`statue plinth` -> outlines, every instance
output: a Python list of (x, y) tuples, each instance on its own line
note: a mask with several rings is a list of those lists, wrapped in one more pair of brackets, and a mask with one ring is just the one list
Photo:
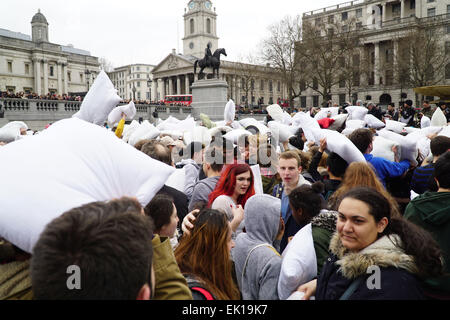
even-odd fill
[(209, 116), (212, 121), (222, 121), (224, 116), (224, 110), (228, 101), (227, 99), (228, 85), (226, 81), (217, 79), (208, 79), (204, 80), (198, 80), (192, 84), (192, 90), (193, 100), (192, 107), (193, 111), (192, 113), (195, 119), (199, 121), (199, 115), (203, 113)]

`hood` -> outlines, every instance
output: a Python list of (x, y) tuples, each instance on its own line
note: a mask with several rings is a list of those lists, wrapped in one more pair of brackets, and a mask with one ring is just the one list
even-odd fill
[(192, 159), (182, 159), (180, 163), (183, 165), (191, 164), (198, 168), (200, 168), (199, 164), (198, 164)]
[(256, 195), (252, 197), (246, 202), (245, 209), (245, 225), (247, 236), (252, 240), (259, 243), (267, 243), (272, 244), (275, 239), (278, 232), (281, 213), (281, 200), (271, 196), (263, 194), (264, 195)]
[(361, 275), (366, 274), (369, 267), (373, 266), (386, 267), (392, 267), (404, 269), (409, 272), (414, 274), (418, 274), (418, 270), (413, 257), (404, 253), (403, 249), (401, 249), (401, 238), (397, 235), (384, 236), (359, 252), (350, 252), (341, 243), (338, 233), (336, 232), (332, 238), (330, 244), (330, 250), (338, 259), (337, 264), (340, 266), (339, 271), (341, 271), (343, 276), (348, 279), (354, 279)]
[(336, 225), (338, 214), (336, 211), (332, 211), (323, 209), (319, 214), (311, 220), (312, 227), (317, 227), (325, 229), (333, 233), (336, 231)]
[(450, 192), (426, 192), (426, 193), (414, 199), (410, 204), (417, 215), (421, 220), (429, 224), (434, 225), (442, 225), (448, 223), (450, 220)]

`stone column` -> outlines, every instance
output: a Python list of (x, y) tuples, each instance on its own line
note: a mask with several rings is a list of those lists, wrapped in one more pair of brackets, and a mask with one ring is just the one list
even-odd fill
[(34, 66), (34, 90), (39, 96), (41, 93), (41, 66), (40, 64), (41, 60), (36, 58), (33, 58)]
[(164, 99), (166, 95), (166, 78), (162, 78), (162, 85), (161, 100), (165, 100)]
[(151, 101), (157, 101), (158, 99), (158, 83), (159, 79), (153, 79), (152, 86), (152, 94), (150, 98)]
[(375, 76), (374, 83), (376, 86), (380, 84), (379, 69), (380, 62), (379, 64), (380, 56), (380, 44), (381, 43), (377, 42), (375, 44), (375, 55), (374, 72)]
[(64, 77), (63, 86), (63, 92), (64, 94), (68, 94), (68, 75), (67, 64), (63, 62), (62, 67)]
[(190, 94), (190, 85), (189, 76), (191, 75), (187, 74), (185, 76), (185, 94), (188, 95)]
[(393, 40), (393, 77), (395, 80), (397, 75), (396, 72), (397, 66), (396, 68), (398, 56), (399, 44), (398, 40)]
[(386, 20), (386, 3), (383, 3), (382, 6), (382, 23), (383, 25)]
[(169, 80), (169, 91), (168, 89), (169, 95), (173, 95), (174, 94), (173, 92), (174, 82), (172, 77), (170, 77)]
[[(401, 0), (401, 12), (400, 17), (401, 19), (405, 18), (405, 0)], [(421, 4), (417, 3), (416, 6), (420, 5)]]
[(44, 71), (43, 69), (44, 85), (42, 94), (45, 95), (47, 95), (49, 91), (48, 90), (48, 61), (47, 59), (43, 59), (43, 65)]
[(58, 61), (57, 64), (57, 91), (59, 95), (61, 95), (63, 94), (62, 83), (62, 62)]
[(179, 76), (176, 76), (176, 83), (177, 87), (176, 89), (177, 95), (181, 95), (181, 75), (177, 75)]

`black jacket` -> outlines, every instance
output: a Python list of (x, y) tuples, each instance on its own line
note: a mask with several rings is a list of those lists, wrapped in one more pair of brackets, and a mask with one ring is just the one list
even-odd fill
[(177, 210), (177, 214), (179, 218), (179, 222), (178, 227), (181, 231), (181, 224), (184, 218), (188, 213), (188, 200), (186, 195), (178, 190), (168, 186), (164, 185), (157, 194), (165, 194), (171, 196), (174, 200), (174, 204)]

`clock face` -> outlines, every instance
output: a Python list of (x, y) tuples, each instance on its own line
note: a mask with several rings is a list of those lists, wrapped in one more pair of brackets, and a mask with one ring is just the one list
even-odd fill
[(195, 8), (195, 1), (194, 3), (193, 1), (189, 3), (189, 7), (191, 10)]
[(205, 3), (205, 7), (208, 9), (210, 9), (212, 5), (211, 2), (207, 1)]

